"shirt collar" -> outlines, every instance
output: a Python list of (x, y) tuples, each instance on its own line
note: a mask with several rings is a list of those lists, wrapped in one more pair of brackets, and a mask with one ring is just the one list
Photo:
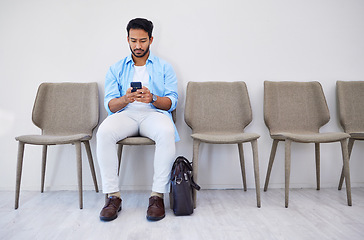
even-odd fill
[[(149, 56), (147, 60), (147, 62), (149, 62), (153, 63), (154, 59), (155, 61), (156, 56), (150, 51), (149, 52)], [(131, 62), (134, 66), (134, 63), (132, 57), (132, 53), (131, 53), (127, 56), (126, 61), (127, 63)]]

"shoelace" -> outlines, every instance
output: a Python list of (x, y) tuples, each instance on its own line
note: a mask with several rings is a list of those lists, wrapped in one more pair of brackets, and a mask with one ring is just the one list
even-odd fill
[(160, 208), (162, 207), (157, 204), (158, 203), (158, 199), (156, 198), (152, 198), (152, 202), (149, 204), (149, 208), (150, 207), (154, 205), (159, 208)]
[(111, 204), (114, 208), (117, 208), (115, 204), (113, 203), (112, 198), (108, 198), (108, 201), (104, 208), (108, 208)]

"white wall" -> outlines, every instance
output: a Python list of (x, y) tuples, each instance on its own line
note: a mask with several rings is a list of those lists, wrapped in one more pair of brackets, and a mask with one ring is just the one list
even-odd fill
[[(192, 148), (191, 131), (184, 122), (185, 89), (188, 81), (227, 81), (242, 80), (247, 83), (253, 110), (253, 122), (248, 126), (247, 131), (260, 133), (259, 149), (261, 186), (263, 185), (272, 141), (263, 120), (263, 80), (320, 81), (323, 86), (331, 113), (331, 120), (321, 131), (336, 131), (341, 130), (337, 120), (335, 86), (336, 80), (364, 80), (364, 0), (313, 0), (303, 1), (281, 0), (271, 1), (267, 0), (183, 1), (135, 1), (27, 0), (0, 0), (0, 7), (0, 148), (0, 190), (13, 190), (15, 185), (17, 146), (14, 136), (25, 134), (35, 134), (41, 132), (31, 123), (31, 112), (37, 88), (42, 81), (99, 82), (101, 121), (107, 116), (102, 104), (104, 77), (109, 66), (129, 54), (125, 28), (128, 21), (136, 17), (143, 17), (153, 20), (155, 27), (152, 52), (168, 61), (174, 66), (179, 80), (179, 97), (177, 124), (182, 140), (177, 144), (177, 154), (192, 159)], [(205, 188), (240, 188), (241, 184), (237, 147), (228, 145), (201, 145), (199, 183)], [(46, 181), (46, 189), (77, 189), (75, 156), (73, 145), (50, 147)], [(141, 147), (126, 147), (124, 158), (126, 165), (121, 177), (122, 189), (151, 189), (153, 146)], [(314, 145), (293, 144), (291, 187), (315, 187)], [(333, 187), (337, 185), (342, 164), (339, 144), (324, 144), (322, 148), (322, 187)], [(24, 160), (22, 190), (38, 190), (40, 185), (41, 147), (27, 145)], [(363, 143), (359, 142), (354, 146), (351, 164), (352, 186), (364, 186)], [(283, 146), (279, 146), (270, 182), (272, 187), (284, 187)], [(248, 187), (254, 187), (254, 180), (250, 144), (245, 146)], [(92, 189), (92, 182), (84, 152), (84, 189)], [(94, 138), (91, 146), (96, 160)]]

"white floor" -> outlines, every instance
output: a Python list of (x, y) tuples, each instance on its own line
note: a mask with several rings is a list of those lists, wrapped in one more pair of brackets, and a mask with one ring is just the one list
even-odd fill
[(0, 239), (48, 239), (144, 239), (165, 239), (169, 240), (200, 239), (285, 239), (289, 240), (306, 239), (336, 239), (341, 240), (346, 239), (355, 240), (364, 239), (364, 188), (352, 188), (353, 207), (347, 206), (345, 190), (340, 191), (330, 188), (318, 191), (311, 189), (291, 189), (290, 196), (289, 209), (284, 208), (284, 189), (270, 189), (266, 192), (261, 191), (262, 205), (260, 209), (256, 207), (255, 190), (250, 189), (246, 192), (239, 190), (201, 190), (198, 194), (198, 205), (193, 215), (184, 217), (175, 217), (169, 207), (168, 197), (165, 202), (167, 208), (166, 217), (158, 222), (150, 222), (146, 220), (145, 215), (148, 202), (149, 191), (122, 191), (123, 209), (117, 219), (111, 222), (101, 222), (98, 217), (104, 202), (103, 194), (92, 191), (84, 191), (84, 209), (80, 210), (78, 206), (78, 193), (74, 191), (30, 192), (22, 191), (20, 197), (20, 206), (18, 210), (14, 210), (14, 192), (0, 192)]

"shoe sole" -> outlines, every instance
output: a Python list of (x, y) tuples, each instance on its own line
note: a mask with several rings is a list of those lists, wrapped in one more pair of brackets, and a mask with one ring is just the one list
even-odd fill
[(152, 221), (158, 221), (164, 218), (166, 216), (164, 215), (160, 217), (146, 216), (147, 220)]
[[(116, 214), (115, 216), (111, 217), (106, 217), (100, 216), (100, 220), (103, 221), (107, 221), (105, 222), (111, 221), (117, 218), (118, 215)], [(122, 208), (120, 207), (117, 212), (120, 212)]]

